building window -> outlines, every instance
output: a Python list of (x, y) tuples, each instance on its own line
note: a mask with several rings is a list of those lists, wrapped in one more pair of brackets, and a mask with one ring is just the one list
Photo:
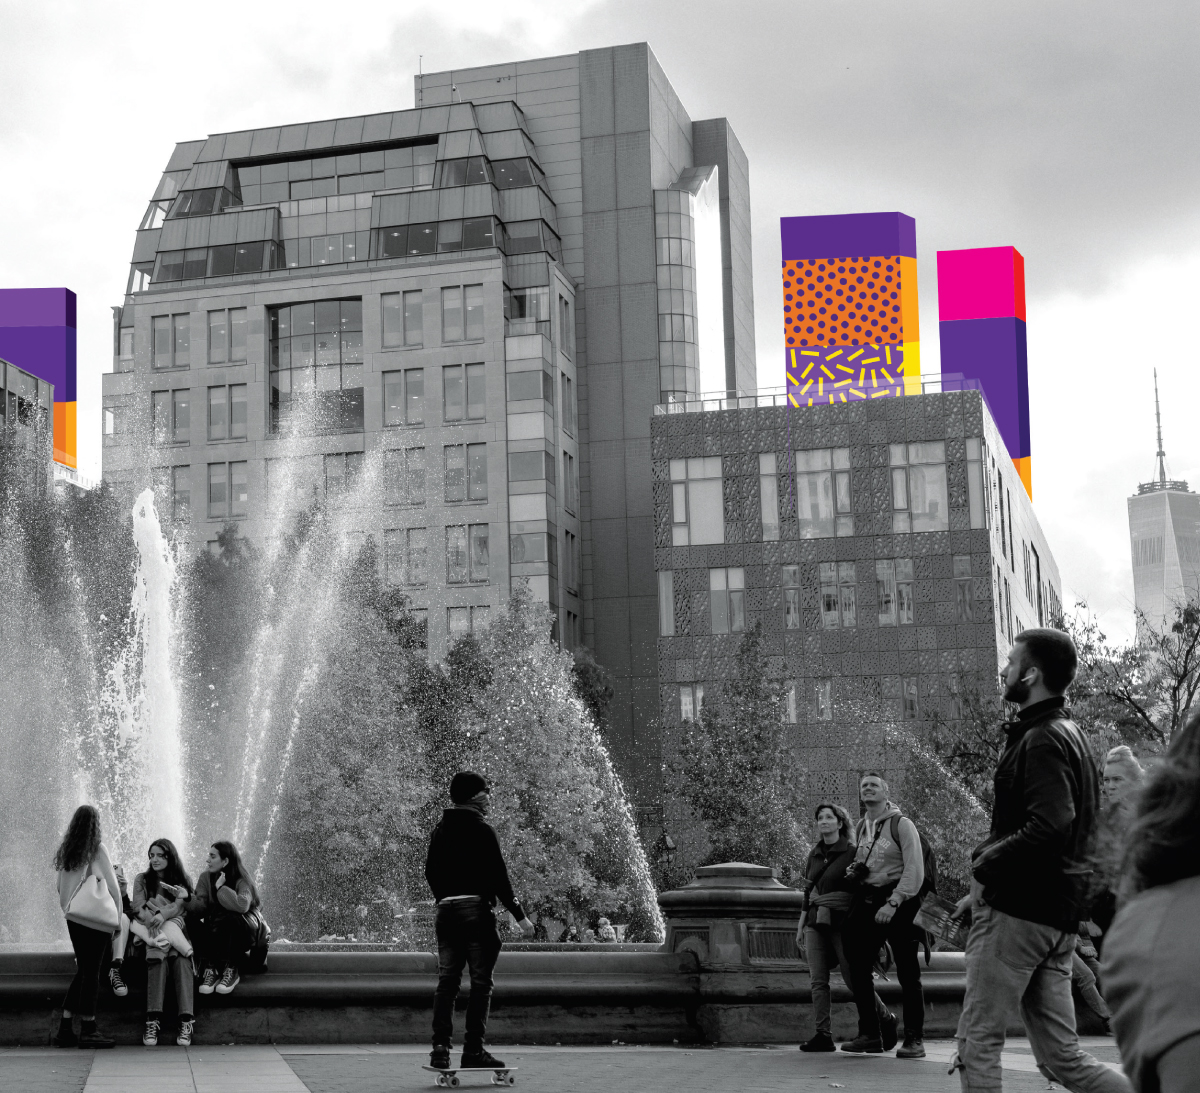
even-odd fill
[(744, 569), (739, 567), (709, 569), (709, 580), (711, 623), (711, 633), (739, 633), (745, 630), (745, 589)]
[(269, 309), (272, 431), (277, 431), (292, 418), (303, 421), (306, 432), (321, 434), (363, 431), (363, 328), (361, 299), (334, 299)]
[(384, 535), (386, 581), (391, 585), (409, 587), (424, 586), (427, 582), (427, 528), (411, 528), (405, 529), (385, 530)]
[(914, 721), (919, 719), (919, 694), (917, 677), (904, 677), (902, 681), (902, 711), (904, 720)]
[(851, 628), (856, 627), (856, 564), (852, 562), (828, 562), (819, 564), (819, 573), (822, 627), (826, 629)]
[(680, 546), (724, 543), (722, 464), (719, 456), (669, 460), (672, 485), (672, 545)]
[(563, 558), (564, 586), (569, 592), (578, 593), (578, 588), (580, 565), (578, 538), (574, 533), (564, 530), (564, 553)]
[(168, 316), (152, 317), (152, 365), (154, 369), (187, 368), (190, 364), (190, 314), (177, 314)]
[(443, 366), (443, 419), (447, 422), (484, 419), (486, 410), (486, 384), (484, 364)]
[(448, 607), (447, 612), (447, 618), (449, 639), (451, 643), (470, 633), (475, 633), (484, 628), (488, 623), (491, 609), (489, 605), (463, 607)]
[(564, 506), (567, 511), (573, 514), (577, 513), (578, 490), (575, 472), (575, 457), (564, 450), (563, 455), (563, 480)]
[(209, 387), (207, 393), (207, 436), (209, 441), (247, 439), (248, 411), (248, 386), (244, 384)]
[(152, 391), (153, 442), (158, 445), (186, 444), (190, 442), (190, 389), (178, 389), (171, 391)]
[(780, 537), (780, 527), (778, 497), (778, 480), (776, 474), (776, 457), (774, 453), (759, 453), (759, 472), (762, 531), (764, 541), (778, 541)]
[(248, 465), (246, 461), (225, 463), (210, 463), (207, 468), (208, 492), (207, 514), (209, 519), (226, 519), (246, 516), (248, 512)]
[(577, 416), (573, 380), (564, 373), (560, 373), (560, 381), (562, 404), (562, 425), (564, 432), (571, 436), (575, 436), (577, 428)]
[(544, 403), (544, 411), (553, 419), (555, 415), (553, 381), (550, 374), (539, 369), (514, 372), (509, 373), (506, 378), (508, 402), (532, 402), (540, 400)]
[(487, 457), (487, 443), (444, 445), (444, 501), (448, 503), (467, 501), (486, 501), (488, 496)]
[(135, 353), (135, 341), (134, 330), (131, 326), (119, 329), (118, 342), (118, 357), (116, 371), (121, 372), (132, 371)]
[(559, 313), (560, 317), (559, 330), (559, 348), (567, 357), (573, 357), (574, 343), (574, 330), (571, 303), (566, 297), (559, 295)]
[(854, 525), (851, 513), (851, 483), (848, 448), (796, 451), (796, 508), (799, 538), (806, 539), (854, 535)]
[(892, 482), (893, 532), (926, 532), (948, 530), (948, 496), (944, 441), (889, 445)]
[(581, 645), (581, 638), (578, 613), (565, 610), (565, 629), (564, 640), (567, 648), (573, 651)]
[(424, 424), (424, 368), (383, 372), (384, 392), (384, 426), (418, 426)]
[(172, 519), (177, 522), (185, 522), (190, 518), (191, 496), (191, 466), (176, 466), (171, 469), (172, 507)]
[(985, 490), (986, 476), (984, 472), (983, 449), (981, 440), (977, 438), (966, 438), (968, 496), (971, 529), (982, 529), (987, 527), (988, 506)]
[(660, 636), (673, 636), (675, 632), (673, 571), (658, 571), (658, 599)]
[(446, 552), (447, 582), (451, 584), (484, 583), (488, 581), (489, 561), (488, 524), (473, 524), (446, 527)]
[(699, 720), (702, 714), (702, 708), (704, 696), (704, 683), (682, 684), (679, 688), (680, 702), (680, 717), (682, 721), (692, 721)]
[(245, 362), (247, 358), (247, 308), (242, 308), (208, 311), (208, 364), (219, 364)]
[(383, 469), (386, 505), (420, 506), (425, 504), (425, 478), (426, 474), (425, 449), (417, 448), (385, 450)]
[(833, 687), (831, 678), (819, 678), (814, 680), (814, 716), (817, 721), (831, 721), (833, 716)]
[(955, 621), (959, 623), (968, 623), (973, 621), (973, 585), (971, 571), (971, 555), (954, 555), (953, 560), (953, 575), (955, 587)]
[(444, 343), (482, 340), (484, 336), (483, 309), (483, 285), (466, 285), (468, 286), (443, 288), (441, 296), (442, 308), (442, 339)]
[(357, 485), (364, 466), (364, 455), (360, 452), (326, 454), (323, 461), (325, 492), (326, 498), (332, 498), (352, 492)]
[(1013, 532), (1012, 517), (1013, 508), (1011, 491), (1006, 490), (1008, 515), (1008, 538), (1011, 549), (1009, 553), (1009, 558), (1012, 571), (1015, 575), (1016, 570), (1015, 559), (1015, 540)]
[(785, 629), (801, 629), (800, 567), (796, 566), (782, 566), (782, 575)]
[(797, 685), (796, 681), (786, 681), (784, 685), (784, 711), (786, 723), (796, 724), (798, 720), (798, 706)]
[(914, 622), (913, 564), (911, 558), (881, 559), (876, 561), (878, 624), (882, 626), (909, 625)]
[(1011, 591), (1009, 582), (1007, 577), (1004, 577), (1005, 618), (1007, 626), (1007, 637), (1010, 645), (1013, 639), (1014, 630), (1013, 629), (1012, 614)]
[(423, 344), (423, 302), (421, 290), (382, 294), (382, 343), (385, 348), (405, 346), (418, 347)]
[(543, 450), (527, 452), (510, 452), (508, 456), (509, 482), (546, 482), (553, 487), (555, 482), (554, 460), (551, 454)]

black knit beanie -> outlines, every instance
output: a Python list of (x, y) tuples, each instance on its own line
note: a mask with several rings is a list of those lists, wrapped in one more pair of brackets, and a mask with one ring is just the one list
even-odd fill
[(481, 775), (471, 771), (460, 771), (453, 776), (450, 785), (450, 796), (455, 805), (465, 804), (478, 794), (485, 791), (490, 791), (489, 785)]

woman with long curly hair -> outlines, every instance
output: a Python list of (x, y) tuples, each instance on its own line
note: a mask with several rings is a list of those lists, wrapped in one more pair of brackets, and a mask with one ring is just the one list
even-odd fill
[(1197, 707), (1171, 743), (1165, 758), (1147, 777), (1138, 798), (1126, 845), (1124, 901), (1106, 937), (1102, 966), (1106, 998), (1113, 1011), (1112, 1023), (1127, 1076), (1138, 1093), (1185, 1093), (1195, 1090), (1200, 1067), (1200, 711)]
[(238, 960), (254, 946), (256, 938), (256, 914), (260, 904), (258, 892), (233, 843), (221, 839), (210, 847), (206, 869), (198, 879), (195, 893), (186, 908), (197, 927), (193, 932), (205, 965), (199, 990), (201, 994), (230, 994), (239, 983)]
[[(116, 912), (115, 921), (120, 921), (121, 899), (119, 885), (106, 848), (102, 842), (99, 814), (93, 806), (84, 804), (77, 808), (54, 856), (53, 864), (57, 872), (57, 889), (77, 964), (77, 970), (64, 999), (59, 1031), (54, 1042), (60, 1047), (113, 1048), (115, 1041), (98, 1033), (95, 1017), (101, 970), (112, 939), (113, 929), (104, 930), (73, 918), (72, 903), (89, 876), (100, 877), (112, 898)], [(72, 1017), (77, 1011), (80, 1017), (81, 1030), (78, 1036), (73, 1032)]]

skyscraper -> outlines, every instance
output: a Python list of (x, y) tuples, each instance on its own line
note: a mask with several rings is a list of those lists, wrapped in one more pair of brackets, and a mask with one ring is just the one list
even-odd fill
[(1170, 620), (1177, 604), (1200, 596), (1200, 495), (1189, 490), (1187, 481), (1168, 479), (1167, 474), (1155, 371), (1156, 424), (1157, 447), (1155, 479), (1139, 484), (1137, 494), (1127, 498), (1134, 582), (1135, 608), (1139, 617), (1139, 630), (1143, 625), (1158, 628)]

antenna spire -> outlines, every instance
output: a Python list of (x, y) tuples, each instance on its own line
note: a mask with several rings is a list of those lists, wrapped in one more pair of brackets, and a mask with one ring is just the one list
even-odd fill
[(1165, 464), (1165, 452), (1163, 446), (1159, 397), (1157, 385), (1157, 370), (1154, 368), (1154, 379), (1156, 414), (1157, 446), (1157, 462), (1158, 478), (1161, 488), (1165, 489), (1167, 484), (1167, 478)]

